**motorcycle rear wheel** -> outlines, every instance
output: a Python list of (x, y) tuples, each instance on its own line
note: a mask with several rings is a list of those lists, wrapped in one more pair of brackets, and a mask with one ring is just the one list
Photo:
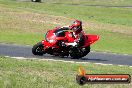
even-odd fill
[(41, 57), (44, 53), (45, 54), (43, 47), (44, 45), (40, 42), (36, 44), (35, 44), (32, 49), (32, 53), (35, 55), (40, 55)]
[(73, 59), (78, 59), (82, 57), (82, 53), (80, 52), (78, 51), (80, 51), (77, 47), (73, 47), (70, 51), (70, 55), (72, 58)]
[(90, 51), (90, 46), (88, 46), (86, 47), (81, 49), (73, 48), (70, 52), (70, 56), (74, 59), (78, 59), (83, 57), (87, 55)]
[(82, 57), (86, 56), (90, 51), (90, 46), (88, 46), (84, 48), (83, 47), (81, 51), (83, 52)]

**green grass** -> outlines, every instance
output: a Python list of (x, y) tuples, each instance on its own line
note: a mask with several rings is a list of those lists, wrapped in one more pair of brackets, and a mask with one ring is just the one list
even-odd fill
[(131, 52), (132, 48), (131, 46), (132, 44), (132, 40), (131, 42), (132, 36), (128, 35), (124, 35), (119, 33), (115, 33), (110, 31), (102, 30), (95, 31), (93, 30), (89, 30), (88, 33), (94, 33), (100, 35), (100, 37), (99, 41), (98, 41), (94, 44), (92, 46), (92, 50), (101, 51), (103, 50), (107, 52), (111, 52), (122, 53), (132, 54), (132, 50)]
[(43, 39), (42, 37), (44, 36), (40, 34), (26, 33), (22, 34), (24, 33), (20, 34), (22, 33), (17, 33), (13, 32), (15, 33), (8, 32), (4, 33), (6, 32), (2, 32), (0, 33), (1, 37), (0, 38), (2, 44), (2, 42), (9, 43), (24, 44), (22, 45), (26, 44), (24, 45), (30, 45), (34, 43), (39, 42)]
[[(83, 25), (86, 32), (89, 33), (97, 34), (100, 36), (100, 40), (97, 42), (92, 46), (92, 50), (101, 51), (132, 54), (132, 47), (131, 49), (132, 41), (132, 13), (132, 9), (130, 8), (109, 8), (99, 7), (101, 8), (96, 7), (76, 6), (63, 5), (59, 5), (48, 3), (41, 3), (21, 2), (17, 2), (13, 0), (0, 0), (0, 12), (1, 10), (0, 17), (0, 42), (10, 43), (25, 44), (32, 45), (40, 41), (44, 38), (44, 33), (48, 30), (54, 28), (54, 27), (59, 25), (60, 26), (69, 25), (73, 20), (74, 19), (78, 19), (83, 21), (84, 25)], [(129, 0), (122, 0), (124, 1), (117, 0), (118, 3), (121, 5), (122, 2), (127, 2), (125, 3), (132, 2)], [(83, 4), (84, 0), (82, 1), (78, 0), (78, 2)], [(61, 0), (61, 2), (68, 3), (70, 2)], [(108, 3), (110, 1), (106, 1), (101, 3)], [(110, 2), (115, 2), (116, 0), (113, 0)], [(100, 4), (97, 0), (94, 1)], [(93, 2), (91, 1), (87, 1), (91, 3)], [(45, 1), (48, 2), (50, 1)]]
[(87, 74), (128, 74), (132, 75), (132, 68), (127, 66), (119, 67), (121, 66), (107, 66), (97, 65), (90, 63), (86, 64), (82, 64), (58, 62), (51, 61), (35, 60), (19, 60), (10, 58), (0, 57), (0, 87), (3, 88), (48, 88), (61, 88), (59, 87), (68, 88), (105, 88), (103, 87), (108, 88), (131, 88), (132, 86), (132, 84), (87, 84), (83, 86), (78, 85), (76, 82), (75, 77), (78, 73), (78, 68), (81, 64), (86, 70)]
[(93, 5), (125, 5), (123, 6), (128, 5), (130, 5), (131, 7), (132, 3), (131, 5), (132, 1), (130, 0), (42, 0), (42, 2), (45, 2), (52, 3), (50, 2), (55, 3), (61, 3), (74, 4), (80, 4)]
[(8, 0), (6, 1), (1, 0), (1, 4), (7, 5), (7, 6), (16, 8), (21, 9), (25, 9), (37, 12), (50, 14), (55, 15), (59, 15), (69, 17), (76, 19), (86, 20), (97, 21), (105, 23), (116, 24), (123, 25), (132, 26), (132, 20), (130, 19), (132, 14), (132, 9), (130, 8), (106, 8), (102, 7), (102, 8), (95, 7), (79, 6), (60, 5), (53, 4), (49, 3), (38, 3), (22, 2), (12, 2)]

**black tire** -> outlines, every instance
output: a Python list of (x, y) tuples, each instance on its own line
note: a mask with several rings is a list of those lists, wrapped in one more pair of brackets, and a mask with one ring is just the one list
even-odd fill
[(41, 2), (41, 0), (30, 0), (33, 2)]
[(74, 48), (72, 49), (70, 55), (72, 58), (73, 59), (78, 59), (83, 57), (87, 55), (90, 51), (90, 46), (86, 46), (88, 47), (83, 48), (79, 50), (80, 49)]
[(77, 59), (82, 58), (82, 56), (78, 54), (72, 54), (74, 53), (70, 54), (70, 55), (72, 58), (70, 59)]
[(70, 55), (72, 58), (73, 59), (78, 59), (82, 57), (82, 53), (80, 53), (77, 47), (73, 47), (70, 51)]
[(86, 56), (90, 51), (90, 46), (86, 46), (88, 47), (82, 48), (82, 50), (81, 50), (83, 54), (82, 53), (82, 57)]
[(41, 55), (45, 54), (44, 49), (43, 50), (44, 45), (40, 42), (38, 43), (37, 44), (33, 46), (32, 51), (32, 52), (34, 55), (38, 55), (43, 56)]

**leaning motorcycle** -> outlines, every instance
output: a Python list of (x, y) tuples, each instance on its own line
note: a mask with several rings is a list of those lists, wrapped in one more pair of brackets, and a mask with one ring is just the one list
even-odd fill
[(49, 30), (45, 35), (45, 39), (38, 43), (34, 45), (32, 49), (32, 53), (35, 55), (42, 55), (47, 53), (47, 54), (63, 57), (68, 56), (66, 57), (71, 56), (73, 58), (81, 58), (87, 55), (90, 51), (90, 45), (92, 44), (99, 39), (99, 36), (97, 35), (91, 35), (83, 33), (79, 38), (78, 41), (78, 43), (74, 45), (70, 45), (70, 43), (73, 43), (75, 39), (74, 34), (73, 36), (73, 32), (71, 32), (68, 30), (64, 30), (59, 27), (54, 28), (53, 30)]

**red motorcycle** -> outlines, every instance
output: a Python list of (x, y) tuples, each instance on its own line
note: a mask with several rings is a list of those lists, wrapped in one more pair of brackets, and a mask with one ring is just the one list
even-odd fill
[[(47, 53), (48, 54), (62, 57), (67, 56), (68, 58), (69, 54), (72, 58), (80, 58), (86, 56), (90, 51), (90, 45), (92, 44), (99, 39), (99, 36), (97, 35), (88, 35), (84, 33), (79, 37), (78, 42), (77, 44), (73, 45), (73, 43), (75, 39), (74, 34), (73, 36), (73, 32), (69, 32), (69, 30), (63, 30), (62, 28), (58, 27), (54, 28), (53, 30), (49, 30), (46, 34), (45, 36), (45, 40), (43, 40), (40, 42), (34, 45), (32, 49), (32, 53), (35, 55), (42, 55)], [(70, 44), (71, 42), (71, 46)]]

